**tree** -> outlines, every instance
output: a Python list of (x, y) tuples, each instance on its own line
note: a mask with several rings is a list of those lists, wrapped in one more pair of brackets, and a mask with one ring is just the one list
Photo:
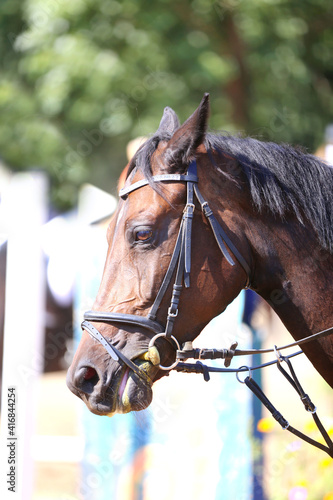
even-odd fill
[(161, 0), (155, 3), (144, 0), (22, 0), (4, 0), (0, 6), (2, 69), (3, 77), (0, 86), (0, 153), (10, 166), (17, 169), (39, 167), (48, 171), (51, 178), (53, 201), (61, 210), (74, 204), (78, 185), (87, 179), (108, 190), (114, 190), (115, 181), (126, 162), (125, 149), (127, 142), (134, 137), (154, 132), (166, 105), (173, 107), (183, 121), (195, 109), (204, 92), (209, 91), (212, 97), (211, 128), (238, 131), (272, 140), (298, 143), (312, 150), (321, 142), (326, 124), (331, 120), (333, 104), (332, 94), (333, 62), (331, 57), (333, 41), (332, 29), (333, 15), (325, 0), (254, 0), (250, 2), (243, 0)]

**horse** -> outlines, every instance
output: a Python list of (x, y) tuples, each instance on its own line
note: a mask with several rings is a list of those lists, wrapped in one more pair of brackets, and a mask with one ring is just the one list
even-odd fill
[[(333, 167), (300, 149), (245, 137), (208, 133), (209, 95), (205, 94), (199, 106), (181, 126), (175, 112), (169, 107), (165, 108), (158, 130), (138, 150), (126, 168), (126, 181), (120, 192), (119, 204), (107, 230), (108, 250), (102, 280), (93, 308), (85, 314), (82, 337), (67, 375), (67, 385), (72, 392), (83, 400), (91, 412), (101, 415), (139, 411), (149, 406), (152, 399), (152, 385), (176, 366), (175, 352), (194, 340), (210, 320), (222, 312), (244, 288), (249, 288), (261, 296), (276, 312), (296, 342), (333, 326), (333, 203)], [(323, 378), (333, 389), (333, 336), (316, 336), (303, 345), (303, 351)]]

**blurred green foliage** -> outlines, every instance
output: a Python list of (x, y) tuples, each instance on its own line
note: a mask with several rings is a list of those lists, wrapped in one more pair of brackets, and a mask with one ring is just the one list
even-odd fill
[(66, 209), (75, 202), (77, 187), (84, 181), (88, 180), (110, 191), (114, 190), (115, 181), (126, 162), (125, 146), (131, 138), (155, 132), (165, 105), (173, 107), (183, 121), (196, 108), (204, 92), (211, 92), (211, 128), (237, 131), (271, 140), (300, 144), (313, 151), (323, 139), (325, 126), (332, 121), (333, 105), (332, 89), (333, 75), (333, 10), (327, 0), (163, 0), (155, 1), (137, 0), (2, 0), (0, 4), (0, 42), (1, 64), (0, 103), (0, 154), (12, 169), (38, 167), (48, 170), (51, 179), (53, 203), (60, 209)]

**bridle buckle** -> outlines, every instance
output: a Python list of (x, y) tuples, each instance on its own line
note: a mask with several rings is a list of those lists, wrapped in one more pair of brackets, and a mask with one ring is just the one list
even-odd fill
[(178, 314), (179, 310), (177, 308), (175, 312), (172, 312), (172, 310), (170, 306), (168, 310), (168, 315), (169, 317), (173, 317), (174, 318), (178, 316)]
[[(184, 208), (183, 212), (185, 215), (189, 215), (192, 216), (194, 212), (195, 208), (195, 205), (192, 203), (186, 203), (185, 207)], [(191, 209), (191, 212), (189, 212), (189, 209)]]

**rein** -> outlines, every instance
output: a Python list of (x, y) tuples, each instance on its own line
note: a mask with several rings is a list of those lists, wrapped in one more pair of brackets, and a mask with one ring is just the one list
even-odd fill
[[(323, 338), (333, 333), (333, 327), (330, 328), (304, 338), (297, 342), (292, 343), (279, 347), (276, 346), (272, 349), (265, 349), (237, 350), (237, 341), (228, 349), (194, 349), (191, 342), (186, 343), (181, 351), (177, 351), (177, 359), (181, 360), (190, 358), (202, 360), (205, 359), (225, 359), (225, 366), (229, 366), (233, 356), (250, 355), (274, 352), (276, 356), (275, 360), (252, 367), (244, 366), (237, 368), (221, 368), (204, 365), (200, 360), (195, 363), (178, 363), (174, 370), (185, 373), (198, 373), (203, 375), (205, 381), (210, 381), (210, 373), (236, 373), (236, 377), (239, 382), (245, 384), (269, 411), (274, 419), (279, 423), (283, 430), (287, 430), (311, 445), (320, 449), (333, 458), (333, 442), (320, 420), (317, 414), (317, 409), (303, 389), (298, 379), (291, 363), (289, 359), (303, 353), (302, 349), (286, 356), (281, 355), (280, 350), (286, 349), (307, 343), (318, 338)], [(260, 387), (253, 379), (252, 375), (252, 371), (264, 368), (276, 364), (278, 369), (297, 392), (303, 404), (306, 411), (311, 413), (314, 421), (317, 427), (325, 441), (326, 445), (314, 440), (292, 426), (288, 422), (269, 400)], [(247, 372), (250, 374), (242, 381), (239, 377), (239, 373)], [(288, 365), (289, 373), (281, 366), (284, 361)]]
[[(172, 334), (174, 323), (177, 316), (180, 296), (183, 286), (190, 287), (191, 256), (192, 222), (195, 208), (194, 199), (199, 202), (202, 211), (209, 223), (220, 251), (231, 266), (236, 265), (227, 248), (228, 247), (244, 270), (246, 275), (246, 282), (243, 288), (249, 288), (251, 281), (251, 270), (248, 264), (228, 236), (215, 217), (207, 202), (199, 192), (196, 159), (189, 164), (187, 174), (165, 174), (153, 176), (152, 181), (157, 182), (187, 182), (187, 198), (174, 250), (169, 265), (158, 293), (147, 317), (122, 313), (95, 311), (91, 310), (86, 312), (81, 326), (92, 338), (101, 343), (113, 360), (119, 363), (123, 363), (147, 383), (153, 385), (147, 374), (121, 352), (92, 325), (91, 321), (120, 324), (135, 325), (154, 333), (148, 347), (148, 357), (152, 364), (163, 370), (169, 371), (173, 369), (180, 372), (193, 373), (201, 373), (206, 381), (210, 380), (209, 372), (235, 372), (239, 382), (245, 383), (268, 409), (283, 428), (288, 430), (302, 439), (326, 452), (333, 458), (333, 443), (321, 423), (316, 413), (316, 409), (301, 387), (293, 369), (289, 358), (302, 354), (301, 350), (287, 356), (282, 356), (279, 351), (321, 338), (333, 333), (333, 327), (287, 345), (272, 349), (244, 350), (237, 349), (237, 341), (228, 349), (194, 349), (191, 342), (186, 342), (181, 350), (178, 340)], [(281, 373), (285, 376), (300, 396), (306, 410), (311, 412), (318, 428), (326, 441), (327, 447), (315, 441), (293, 428), (289, 424), (269, 401), (260, 388), (252, 378), (252, 371), (263, 368), (276, 363)], [(237, 369), (228, 368), (234, 356), (259, 354), (275, 352), (276, 360), (253, 367), (243, 366)], [(176, 361), (169, 366), (164, 366), (160, 364), (158, 351), (155, 346), (155, 341), (160, 337), (164, 338), (176, 348)], [(156, 315), (174, 274), (175, 276), (170, 304), (167, 315), (165, 327), (156, 321)], [(126, 199), (130, 193), (149, 184), (148, 179), (143, 179), (121, 190), (119, 194), (122, 199)], [(225, 359), (225, 368), (212, 367), (202, 364), (203, 359)], [(189, 358), (198, 359), (195, 364), (180, 362)], [(281, 362), (287, 362), (291, 376), (281, 366)], [(243, 382), (238, 375), (243, 372), (250, 372)]]

